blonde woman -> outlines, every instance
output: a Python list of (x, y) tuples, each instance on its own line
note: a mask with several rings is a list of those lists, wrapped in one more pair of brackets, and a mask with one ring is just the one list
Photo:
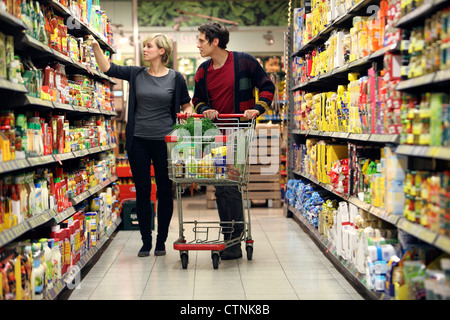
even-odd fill
[(144, 60), (150, 63), (150, 67), (126, 66), (120, 66), (109, 62), (96, 41), (92, 41), (95, 57), (100, 69), (108, 76), (129, 81), (129, 95), (128, 114), (126, 130), (126, 149), (136, 189), (136, 209), (143, 245), (137, 255), (141, 257), (149, 255), (152, 247), (152, 217), (150, 200), (151, 188), (150, 169), (152, 161), (154, 168), (158, 199), (157, 212), (157, 237), (154, 255), (165, 255), (165, 244), (173, 211), (172, 183), (168, 176), (167, 150), (165, 141), (165, 137), (170, 131), (175, 122), (176, 114), (182, 110), (187, 113), (192, 113), (191, 101), (185, 80), (182, 74), (166, 66), (172, 51), (172, 41), (165, 35), (158, 33), (148, 36), (143, 42), (143, 54)]

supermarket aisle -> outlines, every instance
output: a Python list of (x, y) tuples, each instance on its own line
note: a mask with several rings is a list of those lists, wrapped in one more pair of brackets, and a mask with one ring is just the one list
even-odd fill
[[(297, 224), (294, 220), (283, 217), (283, 208), (273, 208), (260, 207), (251, 209), (252, 217), (252, 235), (255, 241), (253, 259), (249, 262), (244, 254), (242, 259), (230, 261), (221, 261), (218, 269), (214, 271), (209, 251), (190, 251), (188, 269), (182, 270), (180, 261), (179, 252), (174, 250), (171, 245), (178, 236), (178, 220), (176, 212), (170, 228), (166, 257), (156, 257), (151, 253), (150, 257), (138, 258), (137, 253), (141, 245), (139, 231), (119, 231), (95, 265), (90, 270), (76, 289), (70, 291), (70, 300), (93, 299), (123, 300), (160, 299), (195, 300), (199, 299), (216, 300), (252, 300), (312, 300), (346, 300), (363, 299), (358, 293), (335, 268)], [(206, 209), (205, 195), (183, 198), (183, 212), (186, 219), (196, 219), (203, 221), (217, 220), (217, 211), (213, 209)]]

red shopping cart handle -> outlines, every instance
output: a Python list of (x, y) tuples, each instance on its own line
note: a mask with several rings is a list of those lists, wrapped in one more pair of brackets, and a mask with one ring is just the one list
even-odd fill
[[(244, 114), (218, 114), (218, 118), (240, 118), (244, 117)], [(187, 114), (182, 113), (178, 113), (177, 116), (180, 119), (185, 119), (187, 118)], [(205, 116), (202, 114), (192, 114), (191, 117), (198, 118), (202, 118)]]

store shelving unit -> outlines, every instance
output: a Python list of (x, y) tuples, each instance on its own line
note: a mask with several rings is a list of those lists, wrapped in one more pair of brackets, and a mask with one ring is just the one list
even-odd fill
[[(32, 58), (33, 62), (45, 63), (58, 62), (65, 66), (67, 74), (83, 74), (98, 80), (106, 80), (115, 85), (115, 80), (96, 70), (90, 70), (80, 63), (41, 43), (24, 32), (27, 28), (21, 20), (5, 11), (0, 10), (0, 31), (14, 37), (14, 48), (17, 53), (26, 53)], [(28, 91), (25, 85), (14, 83), (5, 79), (0, 79), (0, 98), (4, 107), (15, 110), (62, 111), (71, 116), (81, 118), (91, 115), (116, 116), (117, 112), (98, 108), (91, 108), (76, 106), (45, 100), (28, 95)], [(117, 175), (108, 178), (75, 197), (70, 199), (72, 206), (58, 213), (55, 209), (48, 210), (27, 219), (15, 226), (0, 232), (0, 248), (25, 235), (29, 232), (46, 226), (58, 224), (75, 214), (74, 206), (89, 198), (110, 185), (117, 180)], [(62, 165), (64, 161), (87, 157), (116, 148), (116, 143), (59, 154), (52, 154), (0, 162), (0, 175), (55, 163)], [(82, 270), (102, 247), (121, 222), (119, 216), (109, 228), (104, 236), (62, 277), (46, 295), (45, 299), (55, 300), (64, 289), (68, 288), (79, 275)], [(53, 9), (63, 17), (67, 26), (73, 26), (73, 28), (68, 28), (70, 33), (76, 36), (92, 35), (104, 49), (114, 53), (115, 51), (101, 35), (74, 16), (70, 11), (55, 0), (41, 0), (51, 5)]]
[[(397, 146), (396, 153), (413, 158), (417, 157), (435, 160), (450, 161), (450, 148), (435, 146), (400, 145), (400, 135), (380, 134), (359, 134), (343, 132), (332, 132), (312, 130), (300, 130), (296, 128), (294, 121), (294, 91), (317, 92), (322, 92), (334, 90), (341, 84), (348, 84), (347, 73), (365, 71), (382, 63), (384, 55), (388, 52), (401, 53), (401, 43), (397, 43), (372, 53), (365, 57), (349, 63), (305, 82), (294, 84), (292, 77), (288, 83), (289, 100), (288, 117), (288, 146), (300, 141), (304, 141), (310, 137), (317, 137), (332, 141), (349, 142), (365, 145), (372, 144)], [(306, 173), (297, 171), (291, 167), (288, 147), (287, 168), (287, 179), (303, 179), (329, 192), (338, 199), (344, 200), (401, 230), (450, 254), (450, 238), (446, 236), (408, 220), (403, 216), (387, 214), (385, 210), (360, 200), (356, 196), (340, 194), (329, 185), (321, 182), (311, 175)], [(285, 204), (285, 216), (294, 218), (312, 237), (324, 253), (347, 278), (353, 284), (370, 299), (392, 299), (384, 294), (368, 289), (364, 275), (359, 274), (354, 265), (337, 254), (333, 244), (303, 217), (302, 213), (292, 206)], [(368, 15), (369, 7), (373, 5), (379, 5), (379, 1), (365, 0), (355, 5), (342, 16), (340, 16), (309, 42), (301, 47), (297, 52), (290, 52), (289, 66), (292, 65), (293, 58), (303, 55), (319, 44), (323, 44), (332, 30), (339, 28), (349, 28), (349, 21), (356, 15)], [(407, 92), (424, 92), (428, 90), (435, 92), (447, 92), (450, 84), (450, 70), (445, 70), (402, 81), (397, 85), (396, 90)], [(418, 23), (423, 23), (426, 16), (448, 6), (449, 2), (444, 0), (436, 0), (417, 9), (400, 19), (396, 26), (400, 28), (410, 28)], [(291, 29), (286, 40), (286, 48), (292, 48)]]

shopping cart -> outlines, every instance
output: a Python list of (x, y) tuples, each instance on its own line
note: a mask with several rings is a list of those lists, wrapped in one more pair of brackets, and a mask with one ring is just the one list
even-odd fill
[[(220, 261), (220, 251), (244, 241), (246, 245), (247, 260), (252, 260), (253, 250), (253, 241), (251, 236), (250, 207), (247, 186), (249, 179), (249, 148), (254, 136), (255, 119), (243, 121), (243, 114), (220, 114), (215, 122), (217, 128), (210, 129), (202, 133), (201, 121), (204, 115), (194, 115), (194, 134), (182, 129), (176, 129), (166, 136), (166, 141), (168, 152), (168, 165), (169, 177), (176, 185), (177, 208), (179, 221), (179, 237), (174, 243), (174, 249), (179, 251), (183, 270), (187, 268), (189, 251), (196, 250), (203, 250), (210, 251), (214, 269), (217, 269)], [(181, 197), (187, 187), (189, 187), (194, 183), (199, 186), (211, 185), (218, 186), (237, 186), (241, 194), (244, 217), (243, 221), (184, 221), (183, 218)], [(240, 236), (232, 238), (233, 231), (238, 224), (244, 224)], [(192, 225), (193, 239), (188, 241), (185, 236), (185, 228)], [(178, 124), (186, 118), (186, 114), (177, 114)]]

